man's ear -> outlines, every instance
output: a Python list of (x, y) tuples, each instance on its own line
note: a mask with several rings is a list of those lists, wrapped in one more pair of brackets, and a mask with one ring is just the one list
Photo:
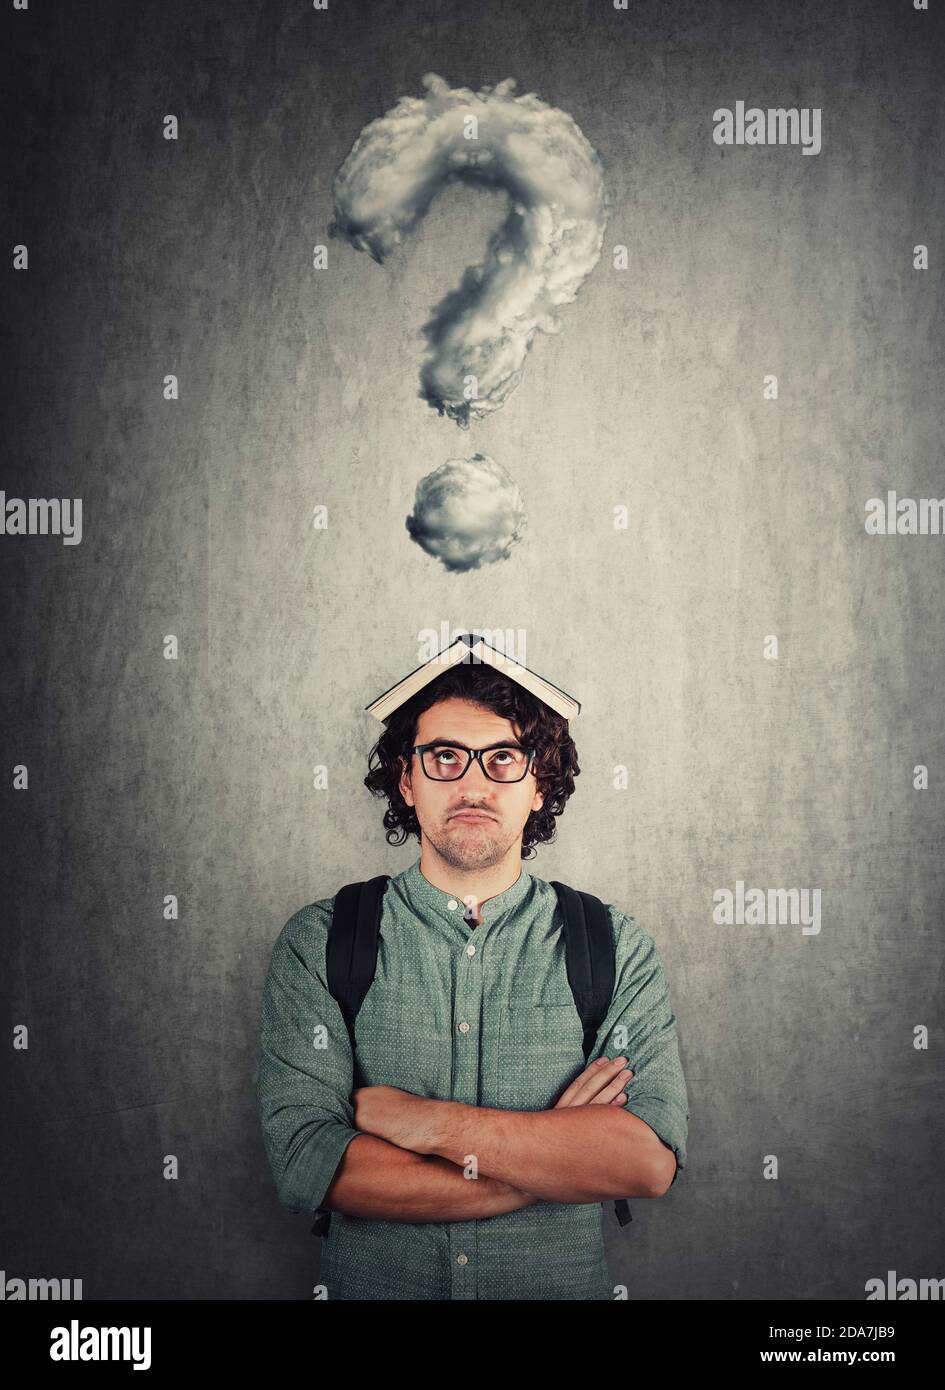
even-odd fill
[(399, 788), (406, 805), (413, 806), (412, 793), (412, 787), (408, 761), (401, 756), (399, 759), (402, 765), (402, 769), (399, 784)]

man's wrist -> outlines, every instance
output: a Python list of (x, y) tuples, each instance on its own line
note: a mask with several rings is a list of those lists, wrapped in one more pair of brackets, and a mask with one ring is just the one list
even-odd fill
[[(467, 1103), (448, 1100), (424, 1099), (424, 1105), (428, 1108), (424, 1115), (424, 1121), (416, 1152), (445, 1159), (463, 1167), (474, 1143), (471, 1131), (485, 1114), (482, 1108)], [(497, 1178), (480, 1175), (480, 1180), (499, 1196), (502, 1204), (496, 1210), (505, 1212), (547, 1200), (518, 1188), (513, 1184)]]
[(426, 1110), (419, 1140), (418, 1152), (430, 1155), (437, 1155), (456, 1162), (456, 1130), (460, 1110), (471, 1108), (462, 1103), (449, 1100), (426, 1098), (424, 1102)]

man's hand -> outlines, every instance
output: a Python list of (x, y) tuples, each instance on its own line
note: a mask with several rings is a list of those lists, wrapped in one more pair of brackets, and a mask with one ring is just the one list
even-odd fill
[[(432, 1152), (435, 1144), (435, 1110), (441, 1103), (392, 1086), (375, 1085), (356, 1088), (351, 1094), (355, 1128), (419, 1153)], [(622, 1105), (627, 1099), (624, 1088), (633, 1071), (625, 1067), (627, 1058), (620, 1056), (612, 1060), (603, 1057), (590, 1064), (568, 1085), (552, 1108), (602, 1104)]]
[(351, 1094), (355, 1127), (365, 1133), (374, 1135), (402, 1147), (419, 1153), (430, 1152), (433, 1140), (430, 1111), (438, 1102), (383, 1084), (355, 1088)]
[[(455, 1125), (455, 1115), (477, 1108), (458, 1103), (417, 1096), (405, 1090), (385, 1085), (358, 1087), (351, 1092), (354, 1123), (359, 1130), (422, 1156), (436, 1155), (458, 1164), (451, 1141), (445, 1145), (443, 1123), (447, 1115)], [(633, 1073), (625, 1064), (627, 1059), (621, 1056), (612, 1060), (602, 1057), (584, 1069), (566, 1088), (552, 1108), (582, 1107), (592, 1104), (619, 1106), (627, 1100), (624, 1086)], [(491, 1174), (487, 1180), (495, 1189), (504, 1189), (504, 1196), (514, 1200), (502, 1206), (501, 1211), (510, 1211), (543, 1200), (560, 1200), (556, 1198), (540, 1197)], [(456, 1152), (464, 1155), (474, 1148), (474, 1140), (460, 1140)]]
[(607, 1104), (620, 1105), (626, 1102), (627, 1096), (624, 1087), (628, 1079), (633, 1076), (633, 1071), (625, 1067), (627, 1059), (621, 1055), (612, 1060), (602, 1057), (587, 1066), (568, 1086), (552, 1108), (561, 1108), (591, 1104)]
[[(382, 1085), (358, 1087), (351, 1093), (355, 1128), (421, 1155), (433, 1155), (436, 1140), (435, 1111), (444, 1103), (437, 1100), (418, 1096), (398, 1088)], [(534, 1204), (539, 1198), (498, 1179), (484, 1178), (491, 1192), (502, 1199), (501, 1211), (506, 1212)]]

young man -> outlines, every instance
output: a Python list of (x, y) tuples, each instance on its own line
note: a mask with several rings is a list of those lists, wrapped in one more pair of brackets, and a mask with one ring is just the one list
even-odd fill
[(535, 844), (550, 840), (580, 771), (566, 720), (511, 679), (488, 666), (459, 666), (438, 677), (394, 713), (372, 753), (367, 787), (390, 803), (384, 818), (389, 843), (419, 837), (420, 859), (391, 879), (384, 896), (375, 976), (355, 1019), (355, 1059), (342, 1014), (326, 985), (326, 942), (334, 898), (317, 901), (293, 915), (275, 942), (263, 998), (258, 1093), (264, 1140), (281, 1203), (295, 1211), (331, 1211), (319, 1276), (329, 1299), (404, 1300), (612, 1299), (614, 1293), (604, 1254), (601, 1202), (664, 1195), (685, 1163), (688, 1103), (667, 983), (655, 944), (632, 918), (608, 904), (615, 951), (615, 989), (586, 1065), (581, 1023), (568, 982), (556, 890), (522, 866)]

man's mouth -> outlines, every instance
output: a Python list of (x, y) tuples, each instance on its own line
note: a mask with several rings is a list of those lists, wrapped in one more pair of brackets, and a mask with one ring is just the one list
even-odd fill
[(463, 811), (454, 815), (450, 820), (456, 820), (476, 822), (481, 821), (491, 821), (495, 818), (485, 813), (469, 811)]

